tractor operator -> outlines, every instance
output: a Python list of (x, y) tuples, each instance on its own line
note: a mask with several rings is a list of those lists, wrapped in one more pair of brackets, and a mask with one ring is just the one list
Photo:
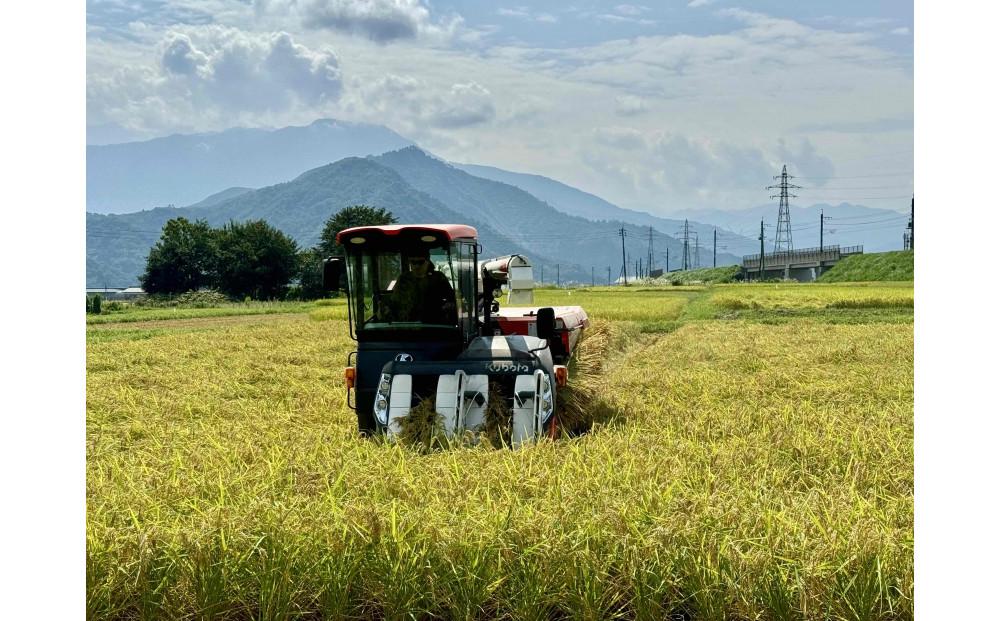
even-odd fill
[(390, 309), (391, 321), (418, 321), (423, 323), (457, 325), (456, 299), (454, 290), (446, 277), (434, 268), (428, 248), (421, 248), (411, 252), (407, 259), (409, 270), (401, 274), (393, 288)]

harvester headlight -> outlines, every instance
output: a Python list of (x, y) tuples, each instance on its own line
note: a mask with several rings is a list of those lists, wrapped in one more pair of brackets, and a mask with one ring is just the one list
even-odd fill
[(539, 385), (539, 411), (541, 422), (544, 424), (551, 416), (553, 412), (553, 400), (552, 386), (548, 374), (542, 373)]
[(376, 396), (373, 408), (375, 418), (383, 425), (388, 424), (388, 404), (391, 386), (391, 376), (388, 374), (382, 374), (380, 379)]

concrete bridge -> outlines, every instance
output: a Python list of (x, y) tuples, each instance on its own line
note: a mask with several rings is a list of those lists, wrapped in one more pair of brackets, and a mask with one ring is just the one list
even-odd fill
[(841, 248), (837, 245), (809, 248), (777, 253), (765, 253), (763, 264), (763, 276), (761, 276), (761, 254), (745, 255), (741, 266), (744, 280), (774, 279), (775, 278), (792, 279), (802, 282), (812, 281), (842, 258), (850, 255), (863, 253), (863, 246), (852, 246)]

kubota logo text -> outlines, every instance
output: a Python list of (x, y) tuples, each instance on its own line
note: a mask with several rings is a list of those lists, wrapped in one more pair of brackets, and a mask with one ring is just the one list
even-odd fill
[(530, 373), (531, 367), (527, 364), (511, 362), (495, 362), (487, 365), (486, 370), (491, 373), (514, 373), (525, 374)]

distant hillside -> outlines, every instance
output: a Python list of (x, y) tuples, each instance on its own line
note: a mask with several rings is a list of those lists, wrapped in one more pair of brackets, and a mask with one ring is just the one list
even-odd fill
[[(542, 256), (556, 258), (546, 266), (548, 280), (555, 280), (558, 262), (561, 280), (590, 281), (592, 267), (596, 276), (606, 277), (606, 268), (611, 266), (616, 276), (620, 271), (622, 260), (621, 240), (616, 233), (621, 226), (626, 229), (626, 253), (630, 272), (634, 270), (633, 262), (640, 259), (646, 262), (649, 240), (649, 229), (625, 222), (614, 220), (595, 222), (559, 211), (531, 194), (515, 186), (471, 175), (456, 167), (428, 155), (414, 146), (370, 158), (394, 169), (412, 186), (434, 197), (453, 210), (485, 223), (506, 237), (531, 250), (529, 255), (537, 264)], [(662, 254), (668, 250), (675, 259), (680, 256), (683, 244), (672, 236), (673, 231), (654, 231), (654, 249), (656, 262), (662, 267), (665, 261)], [(702, 240), (702, 261), (711, 263), (711, 248)], [(718, 261), (722, 264), (739, 262), (733, 254), (719, 254)]]
[(704, 268), (672, 272), (665, 274), (656, 280), (667, 283), (678, 284), (696, 284), (700, 283), (707, 284), (728, 283), (735, 282), (741, 278), (741, 267), (737, 265), (714, 268)]
[[(645, 212), (621, 208), (597, 196), (540, 175), (513, 172), (488, 166), (468, 164), (452, 164), (456, 168), (475, 176), (508, 184), (519, 188), (547, 203), (558, 211), (596, 221), (604, 220), (617, 221), (650, 227), (676, 237), (684, 224), (683, 218), (677, 219), (658, 217)], [(739, 235), (715, 220), (691, 218), (688, 231), (699, 236), (699, 241), (710, 253), (714, 228), (728, 229), (719, 232), (719, 246), (725, 246), (728, 253), (737, 256), (756, 252), (756, 236)]]
[[(807, 207), (791, 206), (789, 210), (794, 248), (819, 247), (819, 228), (821, 211), (829, 218), (825, 223), (823, 245), (837, 244), (843, 246), (863, 245), (866, 252), (877, 252), (901, 249), (904, 229), (908, 219), (908, 213), (847, 203), (841, 203), (837, 205), (817, 204)], [(775, 236), (778, 210), (776, 203), (733, 211), (713, 210), (687, 210), (676, 212), (677, 216), (707, 222), (756, 238), (762, 217), (765, 222), (765, 234), (768, 240), (766, 251), (772, 251)], [(901, 207), (910, 208), (907, 199)], [(745, 254), (752, 254), (758, 250), (751, 250)]]
[(495, 254), (518, 253), (544, 258), (544, 253), (534, 253), (510, 240), (468, 214), (459, 214), (432, 197), (413, 188), (398, 173), (370, 159), (348, 158), (301, 174), (292, 181), (247, 192), (206, 207), (160, 208), (128, 214), (106, 215), (87, 213), (87, 287), (136, 285), (144, 266), (149, 249), (159, 237), (162, 227), (169, 219), (182, 216), (192, 220), (204, 219), (214, 226), (220, 226), (232, 220), (263, 219), (290, 235), (304, 247), (315, 245), (327, 218), (346, 206), (363, 203), (388, 209), (403, 223), (463, 222), (477, 227), (485, 252)]
[(835, 264), (831, 269), (820, 276), (817, 281), (824, 282), (853, 282), (876, 281), (914, 281), (914, 272), (913, 251), (893, 251), (889, 252), (854, 255), (849, 256)]
[(195, 208), (212, 206), (233, 198), (247, 193), (253, 191), (253, 188), (233, 187), (211, 195), (196, 203), (188, 206)]
[(170, 136), (146, 141), (87, 147), (87, 212), (122, 213), (168, 205), (188, 205), (224, 188), (241, 187), (261, 187), (290, 180), (303, 171), (352, 156), (366, 156), (404, 147), (413, 143), (385, 127), (325, 119), (303, 127), (287, 127), (275, 130), (238, 128), (212, 133)]

